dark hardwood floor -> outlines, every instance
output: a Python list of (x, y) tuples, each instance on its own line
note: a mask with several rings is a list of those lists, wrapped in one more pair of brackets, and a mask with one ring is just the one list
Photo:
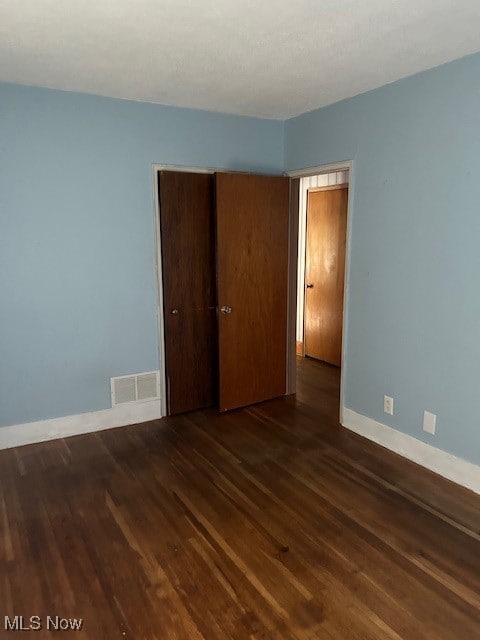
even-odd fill
[[(13, 634), (3, 630), (4, 615), (83, 617), (83, 630), (59, 635), (98, 640), (131, 639), (225, 640), (231, 639), (428, 640), (480, 638), (480, 497), (479, 497), (337, 426), (339, 370), (313, 361), (299, 359), (297, 396), (273, 401), (220, 416), (209, 410), (164, 420), (0, 452), (0, 639)], [(54, 633), (43, 630), (32, 637), (51, 637)]]

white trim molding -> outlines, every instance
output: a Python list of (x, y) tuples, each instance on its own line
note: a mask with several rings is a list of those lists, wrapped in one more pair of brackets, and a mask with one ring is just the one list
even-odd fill
[(161, 415), (166, 417), (167, 411), (167, 390), (165, 364), (165, 333), (163, 303), (163, 287), (162, 264), (161, 234), (160, 227), (160, 209), (158, 179), (158, 172), (162, 170), (163, 165), (153, 164), (152, 167), (153, 200), (154, 206), (153, 217), (155, 245), (155, 270), (157, 282), (157, 321), (160, 380)]
[(480, 495), (480, 467), (461, 458), (452, 455), (381, 423), (358, 413), (346, 407), (343, 407), (341, 424), (350, 430), (436, 473)]
[(152, 401), (122, 404), (108, 409), (92, 412), (8, 426), (0, 427), (0, 449), (5, 449), (87, 433), (159, 419), (162, 415), (161, 403), (158, 399)]
[(307, 177), (326, 173), (350, 170), (353, 168), (353, 159), (340, 162), (308, 167), (301, 169), (285, 171), (284, 174), (289, 177)]
[(220, 169), (209, 167), (194, 167), (179, 165), (174, 165), (154, 163), (152, 166), (154, 173), (164, 170), (169, 171), (183, 172), (194, 173), (211, 174), (222, 171), (222, 169)]

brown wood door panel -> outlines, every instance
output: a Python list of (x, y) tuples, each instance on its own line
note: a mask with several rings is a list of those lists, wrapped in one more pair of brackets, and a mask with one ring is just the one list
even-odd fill
[[(216, 175), (217, 274), (219, 343), (219, 406), (221, 411), (247, 405), (286, 394), (288, 258), (289, 178), (226, 173)], [(223, 306), (231, 307), (231, 313), (225, 314), (220, 311)]]
[(159, 176), (159, 192), (162, 254), (162, 266), (165, 330), (165, 363), (167, 382), (167, 402), (169, 415), (180, 413), (215, 404), (217, 395), (217, 329), (216, 310), (214, 196), (214, 176), (209, 174), (174, 172), (161, 172)]
[(308, 192), (305, 285), (305, 316), (304, 339), (305, 354), (340, 367), (341, 360), (344, 285), (348, 188)]

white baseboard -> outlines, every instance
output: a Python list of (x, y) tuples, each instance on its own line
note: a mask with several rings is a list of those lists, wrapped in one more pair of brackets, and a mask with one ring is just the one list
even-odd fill
[(425, 443), (409, 435), (405, 434), (345, 407), (342, 407), (341, 413), (343, 426), (428, 469), (454, 482), (480, 494), (480, 467)]
[(154, 420), (162, 416), (160, 400), (142, 402), (117, 405), (112, 408), (98, 411), (15, 425), (0, 427), (0, 449), (4, 449), (86, 433)]

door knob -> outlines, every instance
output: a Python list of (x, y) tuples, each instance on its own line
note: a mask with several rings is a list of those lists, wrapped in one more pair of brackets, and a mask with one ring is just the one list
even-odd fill
[(311, 283), (307, 283), (306, 286), (307, 289), (312, 288), (315, 286)]
[(227, 314), (231, 314), (232, 312), (232, 308), (229, 306), (222, 306), (220, 310), (221, 310), (222, 313)]
[(179, 314), (179, 310), (177, 309), (172, 309), (171, 311), (171, 315), (177, 315)]

